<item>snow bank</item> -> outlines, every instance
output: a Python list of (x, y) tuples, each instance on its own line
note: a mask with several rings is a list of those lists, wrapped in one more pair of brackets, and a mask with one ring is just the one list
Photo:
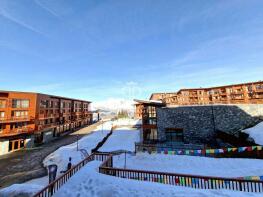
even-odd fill
[(5, 188), (1, 190), (0, 191), (0, 196), (3, 197), (23, 197), (32, 196), (43, 188), (43, 185), (27, 184), (13, 184), (12, 186)]
[(254, 127), (243, 130), (243, 132), (247, 133), (247, 135), (248, 133), (250, 137), (254, 139), (255, 143), (260, 144), (258, 145), (263, 145), (263, 122), (260, 123), (255, 126)]
[[(144, 153), (140, 153), (135, 156), (127, 155), (127, 159), (126, 164), (127, 168), (132, 169), (151, 170), (156, 171), (178, 173), (187, 174), (208, 176), (229, 177), (258, 176), (263, 176), (263, 160), (251, 159), (224, 158), (213, 158), (192, 156), (176, 155), (150, 154)], [(124, 168), (124, 154), (118, 156), (114, 156), (114, 167)]]
[[(74, 165), (80, 162), (80, 161), (84, 159), (84, 158), (81, 152), (77, 150), (77, 142), (74, 143), (66, 146), (61, 147), (57, 150), (46, 157), (43, 162), (44, 166), (47, 166), (51, 164), (55, 164), (58, 165), (58, 173), (63, 170), (67, 170), (66, 169), (70, 156), (72, 159), (72, 164)], [(112, 126), (112, 122), (107, 122), (102, 125), (104, 126), (101, 125), (91, 134), (88, 135), (79, 140), (78, 144), (79, 150), (84, 149), (90, 154), (92, 149), (95, 148), (98, 143), (110, 132)]]
[(134, 143), (139, 141), (140, 139), (140, 135), (139, 130), (132, 130), (128, 128), (120, 128), (116, 130), (115, 130), (111, 136), (110, 136), (106, 142), (99, 150), (100, 151), (107, 152), (119, 150), (134, 151), (135, 151), (135, 147)]
[[(59, 171), (65, 170), (67, 166), (69, 157), (73, 158), (72, 159), (72, 164), (74, 165), (84, 159), (80, 151), (77, 151), (77, 142), (76, 142), (69, 145), (63, 146), (58, 149), (54, 152), (49, 155), (44, 159), (43, 163), (45, 167), (51, 164), (55, 164), (58, 165), (57, 177), (61, 175)], [(48, 185), (48, 176), (45, 177), (34, 179), (22, 184), (15, 184), (9, 187), (0, 190), (0, 196), (17, 196), (15, 195), (25, 192), (25, 194), (35, 193), (40, 190), (45, 186)], [(92, 133), (80, 139), (78, 145), (80, 149), (85, 149), (89, 153), (97, 144), (99, 142), (109, 133), (113, 123), (109, 121), (97, 127), (97, 129)]]
[(225, 190), (205, 190), (176, 186), (168, 185), (157, 183), (142, 181), (124, 179), (116, 177), (104, 175), (97, 172), (98, 167), (101, 163), (97, 161), (93, 161), (84, 167), (64, 185), (62, 187), (57, 193), (55, 193), (54, 197), (65, 197), (63, 196), (72, 197), (85, 197), (89, 196), (96, 197), (135, 197), (133, 196), (142, 197), (160, 197), (158, 196), (173, 197), (175, 196), (180, 197), (186, 197), (190, 196), (197, 197), (233, 197), (231, 196), (239, 197), (243, 197), (247, 196), (256, 197), (262, 196), (262, 194), (240, 192)]
[(132, 126), (137, 124), (141, 124), (141, 120), (137, 119), (134, 119), (125, 118), (121, 119), (118, 119), (113, 122), (114, 125), (121, 125), (119, 126), (123, 125), (127, 125), (128, 127), (128, 125)]

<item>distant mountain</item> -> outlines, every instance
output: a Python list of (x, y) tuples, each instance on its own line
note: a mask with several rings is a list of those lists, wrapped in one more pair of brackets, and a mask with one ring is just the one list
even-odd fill
[(115, 115), (119, 112), (123, 110), (124, 110), (128, 111), (130, 116), (133, 116), (135, 107), (134, 106), (134, 101), (124, 99), (114, 98), (110, 98), (104, 101), (94, 102), (91, 105), (91, 110), (95, 110), (99, 109), (104, 115), (108, 114), (109, 115)]

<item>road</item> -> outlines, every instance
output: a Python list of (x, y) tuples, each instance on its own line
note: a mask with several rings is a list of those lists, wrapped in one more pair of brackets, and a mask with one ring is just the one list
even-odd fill
[(32, 179), (41, 177), (47, 175), (46, 169), (44, 168), (42, 163), (46, 156), (58, 149), (59, 147), (73, 143), (77, 140), (76, 136), (78, 133), (79, 139), (84, 136), (91, 133), (101, 123), (95, 123), (95, 124), (85, 127), (68, 135), (59, 138), (51, 142), (47, 143), (35, 148), (27, 150), (22, 150), (11, 153), (6, 155), (0, 156), (0, 188), (6, 187), (16, 183), (22, 183)]

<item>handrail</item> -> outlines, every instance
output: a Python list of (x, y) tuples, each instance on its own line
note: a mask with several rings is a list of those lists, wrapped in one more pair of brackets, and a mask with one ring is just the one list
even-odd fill
[(240, 191), (255, 192), (263, 192), (263, 181), (259, 180), (245, 180), (237, 178), (229, 178), (208, 176), (204, 176), (184, 174), (177, 173), (161, 172), (129, 169), (115, 168), (112, 166), (113, 160), (112, 154), (99, 168), (99, 172), (105, 174), (118, 177), (131, 179), (135, 179), (143, 181), (157, 182), (166, 184), (191, 187), (202, 189), (227, 189)]

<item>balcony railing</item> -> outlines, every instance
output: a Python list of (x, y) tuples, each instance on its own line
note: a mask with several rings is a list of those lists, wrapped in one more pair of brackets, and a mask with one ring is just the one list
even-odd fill
[(0, 137), (4, 137), (17, 135), (22, 134), (31, 134), (35, 131), (34, 130), (33, 128), (25, 127), (24, 128), (14, 129), (7, 132), (8, 131), (3, 131), (0, 133)]
[(21, 117), (17, 117), (5, 118), (7, 117), (0, 118), (0, 123), (4, 123), (15, 122), (20, 122), (29, 121), (33, 119), (33, 117), (25, 116), (19, 116)]

